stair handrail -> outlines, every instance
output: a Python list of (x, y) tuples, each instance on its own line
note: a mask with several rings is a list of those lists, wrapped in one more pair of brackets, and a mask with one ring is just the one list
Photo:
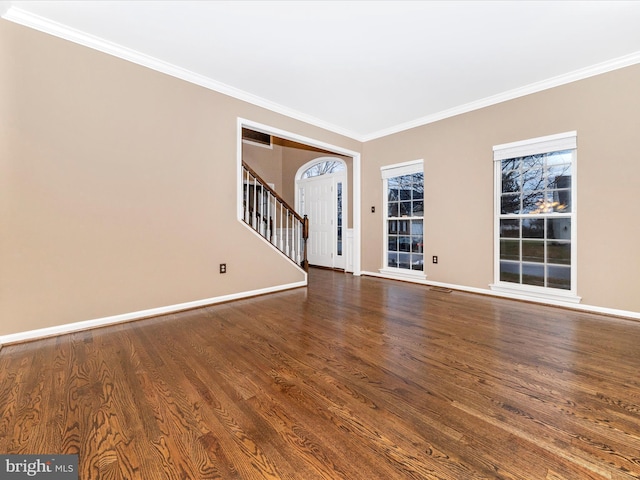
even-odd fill
[(289, 205), (276, 191), (272, 188), (247, 164), (243, 160), (242, 164), (244, 169), (246, 169), (255, 178), (259, 181), (262, 187), (271, 193), (271, 195), (275, 197), (277, 201), (281, 203), (288, 210), (301, 222), (303, 222), (304, 218), (296, 212), (294, 208)]
[[(302, 216), (295, 211), (273, 188), (268, 185), (256, 171), (249, 166), (246, 162), (242, 161), (242, 167), (250, 174), (261, 189), (268, 192), (273, 199), (280, 204), (285, 211), (300, 223), (300, 231), (303, 247), (301, 252), (302, 256), (300, 264), (305, 271), (308, 271), (307, 248), (307, 242), (309, 235), (309, 221), (307, 215)], [(243, 220), (263, 237), (292, 260), (296, 261), (294, 253), (292, 258), (292, 252), (287, 252), (283, 246), (273, 242), (273, 218), (270, 216), (268, 225), (264, 230), (258, 227), (257, 222), (254, 224), (247, 219), (245, 214)], [(256, 220), (262, 216), (258, 213), (251, 211), (251, 216), (255, 215)], [(243, 185), (244, 183), (244, 172), (243, 174)], [(268, 232), (268, 236), (264, 233)]]

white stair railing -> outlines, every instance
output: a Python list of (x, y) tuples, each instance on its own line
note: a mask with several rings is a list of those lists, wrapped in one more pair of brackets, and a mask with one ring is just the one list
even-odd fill
[(243, 187), (243, 221), (250, 226), (263, 237), (294, 262), (306, 270), (308, 269), (307, 255), (308, 219), (306, 215), (302, 217), (298, 214), (265, 182), (243, 161), (242, 179)]

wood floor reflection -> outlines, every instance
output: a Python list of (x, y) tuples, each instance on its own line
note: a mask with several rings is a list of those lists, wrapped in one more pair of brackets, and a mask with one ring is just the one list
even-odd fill
[(640, 322), (458, 292), (437, 291), (417, 285), (312, 269), (308, 287), (180, 313), (5, 347), (0, 350), (0, 454), (78, 453), (80, 479), (480, 479), (640, 479)]

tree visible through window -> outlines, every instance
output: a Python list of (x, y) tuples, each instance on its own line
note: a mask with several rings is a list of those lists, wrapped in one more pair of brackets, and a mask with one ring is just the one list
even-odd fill
[[(496, 158), (498, 200), (497, 205), (498, 266), (497, 281), (531, 287), (566, 290), (575, 290), (572, 280), (574, 258), (572, 228), (574, 220), (573, 189), (573, 172), (575, 164), (575, 147), (553, 150), (553, 147), (571, 145), (575, 140), (575, 134), (565, 139), (550, 141), (544, 139), (538, 147), (534, 141), (530, 147), (520, 145), (500, 154), (503, 158)], [(537, 149), (542, 152), (512, 156), (519, 149), (526, 154)]]
[(395, 168), (389, 167), (382, 170), (386, 196), (385, 209), (385, 268), (394, 268), (419, 272), (424, 271), (423, 234), (424, 210), (424, 177), (422, 160), (401, 165)]
[(303, 179), (317, 176), (339, 172), (345, 170), (345, 164), (340, 161), (324, 161), (316, 163), (303, 172), (301, 178)]

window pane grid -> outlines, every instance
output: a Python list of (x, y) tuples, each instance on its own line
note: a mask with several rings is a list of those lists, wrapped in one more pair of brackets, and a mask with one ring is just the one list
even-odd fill
[(501, 163), (501, 215), (527, 213), (536, 214), (558, 212), (571, 212), (571, 189), (572, 185), (571, 176), (572, 168), (571, 159), (572, 155), (571, 151), (562, 151), (504, 160)]
[(345, 164), (341, 161), (322, 161), (313, 165), (303, 172), (301, 178), (305, 179), (323, 175), (328, 174), (339, 172), (345, 170)]
[(499, 226), (499, 281), (562, 289), (571, 289), (571, 226), (572, 150), (562, 151), (501, 160), (500, 164), (501, 172)]
[(386, 214), (387, 224), (387, 266), (404, 269), (418, 271), (423, 271), (423, 224), (424, 202), (424, 177), (423, 172), (387, 178), (387, 210)]
[(388, 179), (387, 188), (388, 189), (387, 196), (388, 203), (387, 208), (387, 217), (391, 218), (421, 216), (424, 210), (424, 204), (423, 173), (405, 175)]

